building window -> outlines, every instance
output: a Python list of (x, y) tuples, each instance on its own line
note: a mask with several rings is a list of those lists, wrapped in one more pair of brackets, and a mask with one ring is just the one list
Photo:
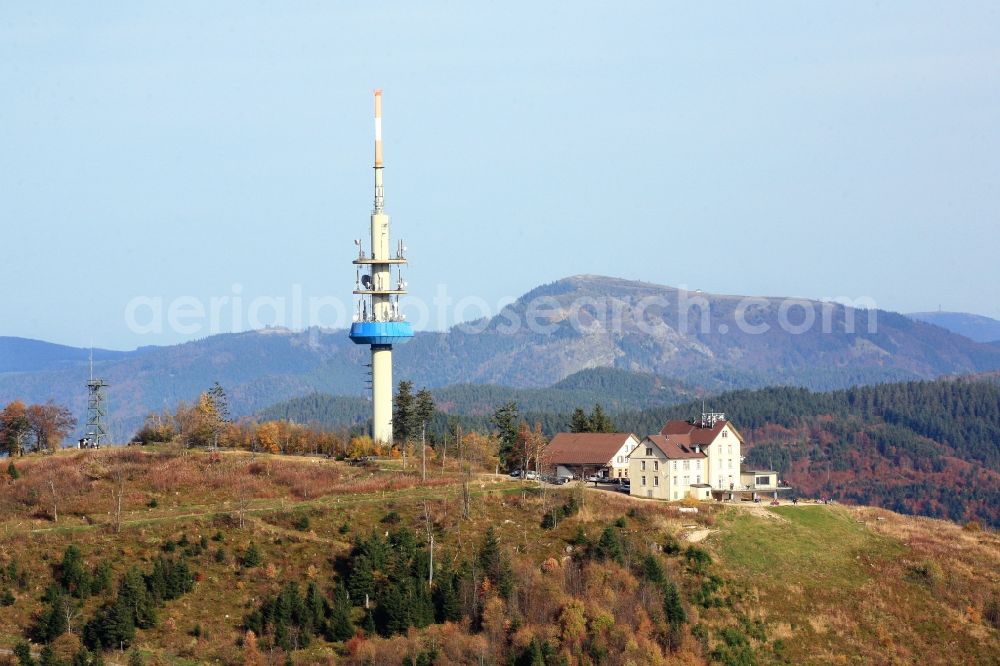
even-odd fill
[(701, 483), (701, 477), (702, 476), (698, 475), (696, 477), (696, 483), (699, 484)]
[(675, 490), (673, 494), (673, 498), (674, 500), (678, 499), (678, 492), (676, 491)]
[(646, 461), (644, 460), (642, 461), (640, 461), (641, 471), (645, 471), (646, 467)]
[(618, 462), (621, 463), (623, 462), (623, 456), (618, 456)]
[(688, 476), (684, 476), (684, 484), (685, 486), (689, 486), (690, 484), (690, 477)]
[(722, 432), (722, 437), (727, 437), (727, 432), (728, 431), (724, 430)]
[(641, 484), (642, 486), (646, 486), (646, 477), (644, 474), (641, 478)]
[(732, 453), (732, 445), (729, 445), (728, 448), (728, 453), (731, 457)]
[(658, 476), (654, 476), (653, 479), (653, 484), (654, 486), (658, 486), (659, 484), (659, 478)]
[(646, 451), (645, 455), (647, 456), (651, 456), (652, 454), (652, 448), (650, 447), (648, 447), (644, 450)]
[(758, 476), (755, 480), (756, 485), (761, 486), (770, 486), (770, 476)]
[(684, 470), (688, 470), (690, 461), (688, 460), (684, 460), (683, 463), (683, 468)]
[(677, 461), (673, 461), (673, 469), (676, 470), (677, 470)]
[(678, 483), (678, 477), (676, 476), (673, 477), (673, 483), (675, 487)]
[(696, 468), (699, 469), (701, 468), (701, 460), (696, 460)]
[(658, 471), (658, 461), (654, 461), (653, 466), (654, 471)]

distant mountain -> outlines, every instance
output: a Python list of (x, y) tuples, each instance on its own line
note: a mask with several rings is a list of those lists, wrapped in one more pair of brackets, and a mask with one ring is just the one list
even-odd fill
[[(434, 389), (462, 383), (540, 390), (587, 369), (615, 369), (653, 375), (637, 382), (660, 382), (666, 391), (716, 392), (736, 388), (786, 384), (819, 389), (1000, 370), (1000, 346), (980, 344), (942, 328), (885, 311), (857, 310), (803, 299), (753, 298), (684, 292), (670, 287), (597, 276), (577, 276), (536, 288), (490, 319), (461, 325), (440, 333), (418, 333), (410, 343), (396, 347), (394, 375)], [(286, 399), (318, 393), (362, 396), (365, 392), (367, 349), (352, 344), (344, 331), (269, 329), (244, 333), (219, 335), (179, 345), (95, 355), (95, 372), (111, 384), (108, 392), (115, 438), (128, 436), (147, 411), (173, 407), (179, 400), (191, 400), (218, 380), (229, 393), (234, 415), (252, 414)], [(32, 401), (56, 400), (70, 406), (82, 418), (86, 407), (87, 350), (50, 352), (31, 355), (31, 363), (10, 361), (0, 376), (0, 404), (16, 398)], [(562, 386), (579, 391), (571, 400), (609, 405), (628, 400), (634, 390), (619, 383), (625, 375), (607, 375), (608, 385)], [(485, 388), (476, 410), (486, 412), (505, 391)], [(442, 405), (453, 399), (442, 391)]]
[[(148, 347), (95, 363), (95, 375), (109, 381), (108, 395), (113, 439), (127, 438), (149, 411), (174, 408), (179, 401), (191, 401), (218, 380), (229, 394), (233, 414), (237, 416), (249, 414), (287, 398), (319, 391), (344, 394), (364, 390), (364, 351), (350, 342), (344, 331), (326, 332), (314, 329), (304, 332), (267, 329), (259, 331), (220, 335), (174, 346)], [(0, 404), (18, 398), (34, 402), (52, 399), (69, 406), (82, 422), (85, 417), (88, 364), (82, 360), (74, 364), (58, 364), (55, 368), (38, 371), (0, 374)]]
[(30, 339), (17, 337), (0, 336), (0, 373), (17, 372), (35, 372), (49, 370), (86, 363), (92, 354), (95, 362), (122, 359), (130, 353), (128, 352), (99, 349), (90, 349), (78, 348)]
[(800, 299), (756, 298), (684, 292), (670, 287), (597, 276), (577, 276), (536, 288), (492, 318), (453, 328), (446, 333), (426, 334), (399, 349), (398, 358), (404, 374), (436, 387), (463, 378), (468, 382), (521, 387), (545, 387), (584, 368), (613, 367), (667, 376), (709, 390), (787, 384), (826, 389), (881, 382), (970, 373), (1000, 368), (1000, 354), (995, 346), (979, 344), (940, 328), (887, 311), (850, 309), (840, 305)]
[(980, 315), (957, 312), (927, 312), (911, 313), (906, 315), (912, 319), (933, 324), (966, 337), (977, 342), (995, 342), (1000, 343), (1000, 320)]

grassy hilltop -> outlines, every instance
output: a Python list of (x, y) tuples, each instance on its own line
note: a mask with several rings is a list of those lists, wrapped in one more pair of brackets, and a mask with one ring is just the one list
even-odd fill
[(416, 469), (355, 467), (324, 459), (158, 449), (126, 449), (62, 453), (14, 460), (16, 477), (0, 472), (0, 648), (10, 649), (32, 636), (30, 651), (52, 663), (89, 663), (80, 646), (131, 633), (124, 651), (104, 650), (104, 663), (191, 664), (371, 663), (656, 664), (996, 663), (1000, 648), (1000, 536), (936, 520), (905, 517), (884, 510), (817, 505), (766, 507), (700, 505), (698, 514), (681, 514), (677, 505), (640, 501), (599, 489), (531, 487), (488, 475), (470, 477), (466, 518), (462, 473), (435, 467), (424, 483)]

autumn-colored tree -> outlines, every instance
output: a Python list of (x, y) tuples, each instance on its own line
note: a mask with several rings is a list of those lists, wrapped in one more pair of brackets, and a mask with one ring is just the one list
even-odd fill
[(214, 402), (208, 393), (201, 393), (194, 405), (190, 407), (183, 403), (178, 406), (176, 420), (178, 422), (181, 436), (185, 444), (190, 447), (201, 446), (208, 446), (214, 443), (220, 418)]
[(264, 666), (264, 660), (259, 650), (256, 636), (252, 630), (247, 630), (243, 638), (243, 666)]
[(67, 408), (56, 404), (51, 401), (43, 405), (32, 405), (27, 408), (26, 413), (30, 429), (35, 441), (35, 446), (39, 451), (44, 447), (52, 451), (57, 450), (65, 439), (76, 425), (76, 420)]
[(461, 439), (461, 454), (468, 464), (493, 471), (499, 462), (498, 449), (498, 439), (493, 435), (485, 435), (476, 432), (464, 433)]
[(374, 451), (372, 438), (367, 435), (362, 435), (351, 438), (348, 448), (348, 457), (357, 458), (372, 455)]
[(522, 421), (519, 425), (514, 447), (511, 454), (517, 468), (525, 470), (533, 470), (540, 471), (544, 469), (541, 459), (543, 451), (548, 442), (541, 430), (541, 423), (536, 423), (534, 429), (530, 428), (526, 422)]
[(22, 455), (28, 438), (31, 433), (31, 425), (27, 415), (27, 409), (22, 401), (17, 400), (6, 405), (0, 413), (0, 451), (6, 452), (11, 457)]
[(268, 421), (257, 426), (256, 431), (256, 436), (261, 450), (270, 453), (278, 453), (280, 449), (280, 443), (281, 433), (277, 421)]
[(161, 413), (154, 412), (147, 415), (144, 420), (143, 426), (136, 432), (131, 441), (141, 443), (168, 442), (172, 440), (176, 434), (175, 418), (169, 412), (165, 411)]

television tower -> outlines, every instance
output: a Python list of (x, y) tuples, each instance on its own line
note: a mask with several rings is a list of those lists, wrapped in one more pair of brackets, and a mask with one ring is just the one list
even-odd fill
[(407, 263), (403, 241), (397, 243), (394, 256), (390, 256), (390, 218), (384, 211), (383, 170), (381, 128), (381, 90), (374, 91), (375, 132), (374, 185), (374, 205), (370, 220), (370, 255), (366, 253), (362, 239), (355, 240), (359, 256), (352, 262), (356, 267), (356, 283), (353, 293), (358, 296), (357, 309), (350, 331), (350, 338), (355, 344), (369, 345), (371, 349), (371, 367), (373, 414), (372, 436), (374, 441), (388, 444), (392, 443), (392, 345), (405, 342), (413, 335), (411, 324), (399, 312), (399, 296), (406, 294), (407, 283), (403, 280), (401, 270)]

